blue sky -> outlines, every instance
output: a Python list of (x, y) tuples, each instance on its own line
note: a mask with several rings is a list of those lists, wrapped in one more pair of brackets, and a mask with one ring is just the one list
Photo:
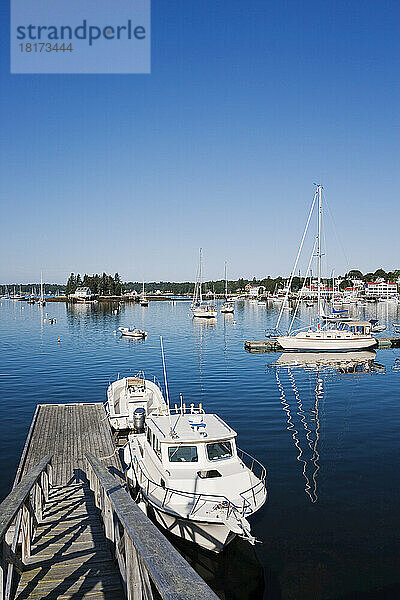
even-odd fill
[(47, 281), (63, 282), (70, 272), (119, 271), (125, 280), (185, 280), (194, 278), (199, 246), (204, 248), (206, 278), (221, 278), (226, 258), (231, 277), (273, 275), (290, 272), (316, 181), (323, 183), (340, 241), (328, 232), (329, 267), (340, 273), (352, 266), (364, 270), (400, 267), (399, 148), (399, 108), (400, 6), (397, 2), (364, 0), (316, 2), (248, 0), (152, 0), (152, 75), (9, 75), (8, 9), (2, 2), (1, 62), (0, 283), (37, 280), (42, 269)]

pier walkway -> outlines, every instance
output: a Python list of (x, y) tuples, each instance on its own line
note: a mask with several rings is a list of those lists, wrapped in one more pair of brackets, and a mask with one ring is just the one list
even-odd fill
[(52, 455), (52, 483), (40, 522), (37, 527), (25, 568), (20, 579), (16, 595), (17, 600), (33, 599), (80, 598), (99, 600), (116, 600), (124, 597), (119, 571), (112, 558), (89, 484), (85, 473), (87, 469), (85, 455), (89, 451), (99, 457), (107, 457), (102, 463), (119, 476), (121, 469), (102, 403), (90, 404), (38, 405), (21, 461), (17, 477), (22, 479), (45, 455)]
[(120, 462), (103, 405), (99, 403), (77, 403), (75, 404), (39, 405), (36, 410), (16, 475), (13, 490), (0, 506), (0, 600), (104, 600), (152, 600), (154, 589), (163, 600), (218, 600), (212, 591), (140, 509), (125, 489)]

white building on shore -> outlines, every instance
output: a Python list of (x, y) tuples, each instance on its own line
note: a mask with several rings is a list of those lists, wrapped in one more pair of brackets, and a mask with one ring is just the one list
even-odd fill
[(374, 282), (367, 282), (365, 285), (365, 292), (366, 296), (372, 297), (383, 298), (392, 297), (396, 295), (398, 290), (397, 283), (392, 282), (378, 281)]
[(94, 295), (89, 287), (80, 287), (76, 288), (75, 292), (69, 295), (69, 298), (77, 302), (86, 302), (91, 301), (94, 297), (96, 295)]

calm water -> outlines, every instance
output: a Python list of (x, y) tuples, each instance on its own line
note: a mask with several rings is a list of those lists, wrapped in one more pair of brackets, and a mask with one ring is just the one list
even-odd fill
[[(319, 365), (310, 357), (298, 356), (299, 367), (290, 363), (292, 357), (278, 353), (250, 354), (244, 350), (244, 339), (260, 339), (276, 319), (276, 310), (246, 303), (238, 304), (234, 317), (220, 315), (216, 324), (190, 319), (188, 303), (151, 302), (148, 308), (126, 304), (114, 315), (114, 306), (103, 304), (97, 306), (49, 304), (43, 309), (20, 302), (2, 301), (0, 308), (1, 389), (0, 438), (1, 499), (9, 490), (37, 402), (104, 401), (107, 386), (118, 374), (125, 375), (140, 369), (163, 380), (158, 337), (163, 334), (171, 398), (177, 399), (182, 391), (186, 403), (201, 401), (208, 411), (215, 411), (239, 433), (239, 445), (266, 465), (269, 473), (269, 502), (252, 519), (253, 531), (262, 542), (253, 549), (239, 540), (226, 550), (226, 554), (218, 559), (186, 547), (179, 548), (222, 597), (231, 600), (389, 598), (400, 597), (400, 556), (397, 548), (400, 525), (399, 481), (400, 431), (399, 389), (400, 375), (400, 349), (384, 349), (373, 355), (360, 356), (364, 361), (355, 366), (350, 355), (342, 364)], [(382, 335), (393, 335), (392, 323), (400, 320), (397, 307), (381, 305), (355, 310), (355, 315), (379, 319), (389, 327)], [(123, 340), (114, 331), (125, 324), (144, 328), (150, 333), (146, 341)], [(44, 322), (45, 312), (58, 320), (54, 326)], [(306, 320), (313, 309), (304, 309), (303, 316)]]

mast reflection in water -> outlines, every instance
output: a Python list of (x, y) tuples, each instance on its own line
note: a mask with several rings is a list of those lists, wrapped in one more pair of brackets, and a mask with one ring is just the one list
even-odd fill
[[(320, 468), (319, 459), (318, 444), (320, 437), (320, 409), (324, 399), (324, 382), (326, 374), (365, 374), (384, 370), (383, 366), (375, 362), (376, 352), (372, 351), (338, 353), (300, 353), (284, 352), (278, 359), (274, 365), (277, 384), (279, 389), (282, 408), (286, 416), (287, 429), (291, 434), (294, 445), (298, 453), (296, 458), (302, 466), (302, 475), (305, 481), (304, 490), (312, 503), (316, 503), (318, 499), (317, 486), (317, 479)], [(296, 382), (296, 370), (308, 372), (315, 376), (309, 398), (302, 398), (300, 394), (305, 394), (304, 388), (300, 391)]]

